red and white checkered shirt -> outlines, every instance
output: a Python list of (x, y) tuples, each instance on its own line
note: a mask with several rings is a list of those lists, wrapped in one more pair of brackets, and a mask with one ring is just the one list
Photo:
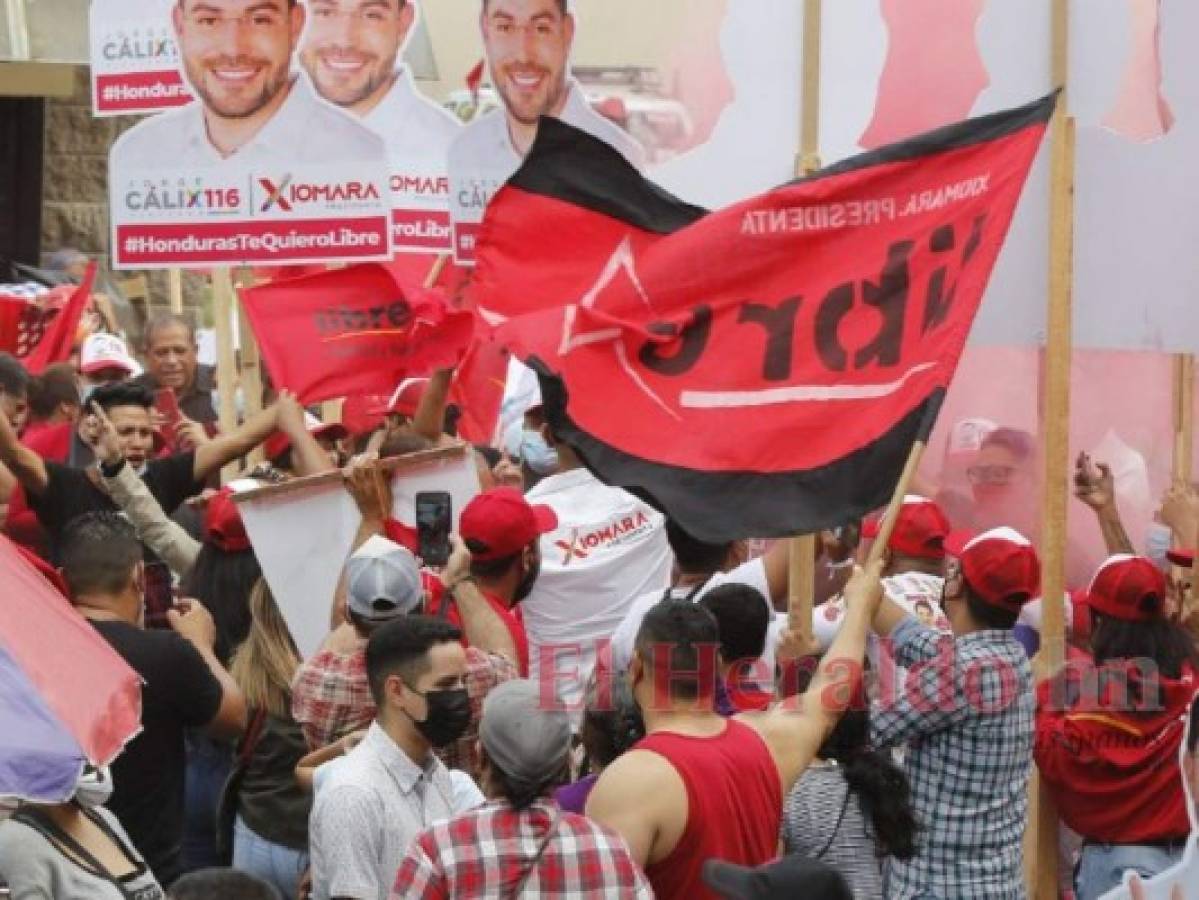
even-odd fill
[[(574, 898), (653, 898), (652, 889), (620, 836), (582, 816), (559, 810), (552, 801), (542, 800), (519, 812), (507, 802), (496, 801), (430, 828), (416, 837), (397, 876), (390, 900), (512, 897), (514, 888), (520, 887), (519, 896)], [(536, 857), (551, 826), (554, 830), (541, 856)]]
[[(375, 717), (376, 709), (370, 690), (365, 657), (366, 639), (361, 639), (353, 653), (347, 655), (328, 650), (319, 652), (299, 667), (292, 684), (292, 716), (300, 724), (310, 750), (325, 747), (354, 731), (368, 727)], [(498, 684), (519, 677), (516, 665), (505, 657), (489, 653), (467, 646), (465, 684), (471, 704), (471, 720), (467, 732), (453, 744), (435, 751), (448, 768), (461, 770), (478, 779), (478, 764), (475, 747), (484, 697)]]

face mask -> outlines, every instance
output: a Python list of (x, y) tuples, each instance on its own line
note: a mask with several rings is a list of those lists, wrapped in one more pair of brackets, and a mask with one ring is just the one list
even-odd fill
[(559, 462), (557, 450), (550, 447), (543, 437), (539, 432), (531, 430), (525, 430), (522, 434), (520, 454), (522, 459), (534, 473), (543, 476), (552, 474), (557, 470)]
[(74, 798), (79, 805), (89, 809), (101, 806), (109, 800), (113, 791), (113, 784), (108, 767), (97, 768), (88, 766), (78, 779)]
[(409, 716), (416, 728), (434, 748), (441, 748), (447, 746), (462, 736), (470, 725), (471, 709), (468, 693), (465, 688), (429, 691), (422, 694), (411, 687), (412, 692), (422, 695), (425, 700), (427, 707), (426, 719), (419, 721)]

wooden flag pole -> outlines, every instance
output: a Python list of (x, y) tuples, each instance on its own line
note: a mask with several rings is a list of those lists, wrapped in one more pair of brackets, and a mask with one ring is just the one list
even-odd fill
[(1174, 409), (1174, 444), (1172, 466), (1172, 480), (1174, 484), (1190, 485), (1192, 481), (1192, 470), (1193, 450), (1195, 358), (1193, 354), (1174, 354), (1172, 370)]
[[(1074, 120), (1069, 116), (1067, 87), (1069, 71), (1069, 0), (1054, 0), (1051, 7), (1052, 81), (1063, 89), (1051, 126), (1050, 265), (1042, 418), (1044, 425), (1043, 520), (1041, 548), (1043, 611), (1040, 650), (1034, 663), (1034, 672), (1042, 678), (1060, 668), (1065, 658), (1064, 598), (1065, 592), (1065, 554), (1070, 470), (1069, 445), (1070, 381), (1072, 354), (1072, 299), (1074, 236), (1075, 144)], [(1037, 774), (1031, 785), (1030, 818), (1025, 847), (1031, 894), (1037, 900), (1054, 900), (1058, 895), (1058, 818), (1051, 798)]]
[(880, 521), (879, 532), (872, 545), (867, 562), (868, 567), (880, 561), (888, 543), (903, 505), (904, 500), (917, 471), (927, 445), (925, 439), (914, 442), (887, 509)]
[[(800, 122), (800, 151), (796, 160), (796, 176), (808, 175), (820, 169), (819, 142), (821, 80), (821, 34), (822, 0), (805, 0), (803, 26), (803, 59)], [(816, 535), (808, 534), (790, 538), (788, 608), (789, 628), (808, 642), (812, 637), (812, 610), (814, 602), (815, 586)]]
[[(231, 272), (227, 267), (213, 269), (212, 280), (214, 324), (217, 348), (217, 375), (219, 406), (218, 413), (219, 426), (222, 432), (228, 433), (237, 427), (236, 393), (238, 376), (233, 341), (234, 291)], [(236, 476), (239, 467), (233, 462), (222, 470), (222, 483), (227, 482)]]
[(427, 290), (432, 289), (440, 278), (450, 260), (450, 254), (440, 254), (432, 264), (424, 282), (423, 287)]
[[(245, 415), (247, 419), (256, 415), (263, 409), (263, 383), (260, 363), (261, 357), (258, 343), (239, 293), (237, 299), (238, 334), (240, 341), (240, 353), (237, 359), (239, 378), (245, 405)], [(243, 269), (238, 276), (238, 290), (251, 287), (256, 283), (251, 270)], [(264, 460), (263, 447), (259, 445), (247, 456), (247, 463), (251, 468)]]
[(182, 270), (178, 268), (172, 268), (168, 270), (168, 286), (170, 309), (171, 313), (175, 315), (182, 315), (183, 309)]

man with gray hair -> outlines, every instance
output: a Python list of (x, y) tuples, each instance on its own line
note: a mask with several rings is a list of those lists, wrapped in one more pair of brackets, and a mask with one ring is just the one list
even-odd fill
[(499, 896), (577, 897), (590, 896), (653, 897), (650, 886), (619, 835), (580, 815), (561, 810), (551, 798), (552, 791), (568, 777), (571, 733), (569, 714), (533, 680), (515, 680), (497, 686), (485, 700), (479, 735), (482, 751), (482, 781), (490, 803), (423, 831), (412, 843), (392, 889), (392, 900), (416, 896), (470, 897)]

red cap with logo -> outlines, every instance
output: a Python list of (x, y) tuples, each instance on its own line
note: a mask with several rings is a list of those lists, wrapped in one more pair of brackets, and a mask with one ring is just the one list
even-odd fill
[(204, 527), (204, 540), (226, 552), (239, 552), (251, 549), (251, 543), (236, 504), (232, 498), (233, 491), (226, 487), (209, 498), (205, 512)]
[(963, 576), (974, 594), (987, 603), (1017, 614), (1026, 602), (1040, 595), (1040, 562), (1034, 547), (1025, 537), (1013, 529), (1002, 527), (974, 536), (961, 533), (950, 534), (945, 541), (946, 552), (960, 561)]
[(544, 534), (554, 530), (558, 523), (557, 516), (549, 506), (530, 505), (519, 491), (513, 488), (503, 487), (487, 491), (477, 496), (462, 510), (459, 526), (460, 535), (471, 551), (473, 558), (483, 562), (496, 560), (515, 555)]
[(1163, 616), (1166, 593), (1166, 583), (1164, 575), (1152, 561), (1144, 557), (1121, 554), (1111, 557), (1100, 566), (1086, 593), (1086, 603), (1092, 611), (1117, 619), (1132, 622), (1148, 622)]
[[(921, 559), (943, 559), (945, 555), (944, 543), (951, 530), (947, 517), (936, 503), (922, 496), (908, 495), (904, 499), (894, 528), (887, 545), (889, 549), (904, 555)], [(878, 516), (864, 521), (862, 529), (863, 537), (875, 539), (880, 532), (883, 516)]]

